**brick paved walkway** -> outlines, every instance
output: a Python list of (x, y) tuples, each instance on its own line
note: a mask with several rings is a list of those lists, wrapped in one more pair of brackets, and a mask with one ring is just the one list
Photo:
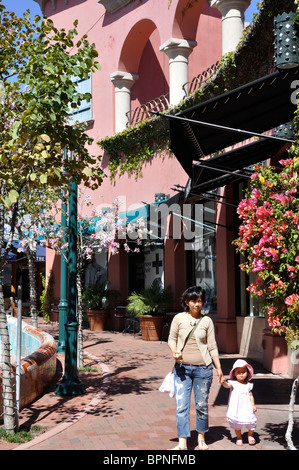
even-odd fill
[[(21, 427), (33, 424), (47, 428), (47, 431), (28, 443), (22, 444), (9, 444), (0, 442), (0, 450), (10, 449), (21, 450), (102, 450), (133, 451), (137, 450), (162, 451), (170, 448), (177, 444), (174, 399), (158, 391), (161, 381), (173, 365), (166, 342), (151, 342), (143, 341), (140, 336), (107, 331), (98, 333), (84, 330), (84, 350), (86, 357), (86, 364), (98, 368), (98, 372), (80, 373), (79, 377), (86, 387), (86, 394), (75, 397), (60, 397), (55, 394), (55, 382), (44, 396), (21, 411), (20, 418)], [(256, 446), (249, 446), (245, 441), (242, 448), (236, 446), (225, 419), (228, 391), (219, 385), (214, 378), (209, 400), (210, 428), (207, 439), (210, 450), (286, 450), (286, 445), (284, 437), (288, 419), (288, 405), (292, 380), (270, 374), (254, 361), (250, 361), (255, 370), (254, 387), (258, 424), (256, 431)], [(224, 374), (227, 375), (233, 362), (239, 356), (221, 355), (221, 361)], [(191, 415), (192, 436), (189, 440), (189, 451), (196, 448), (195, 415), (193, 405)], [(299, 445), (298, 420), (299, 407), (297, 403), (295, 416), (294, 443)], [(58, 339), (58, 327), (51, 325), (41, 325), (41, 327)], [(63, 357), (58, 356), (58, 373), (61, 372)]]

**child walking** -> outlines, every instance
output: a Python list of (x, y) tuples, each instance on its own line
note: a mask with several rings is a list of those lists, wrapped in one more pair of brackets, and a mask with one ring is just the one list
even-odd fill
[(229, 374), (230, 378), (228, 381), (222, 380), (222, 385), (226, 388), (230, 388), (230, 393), (227, 411), (227, 419), (231, 428), (235, 431), (237, 439), (236, 444), (240, 446), (243, 445), (241, 430), (243, 426), (248, 432), (248, 442), (251, 446), (255, 444), (255, 440), (253, 434), (256, 427), (256, 418), (255, 414), (257, 410), (254, 401), (252, 392), (253, 384), (248, 382), (252, 379), (254, 372), (252, 366), (242, 359), (238, 359), (234, 364), (232, 369)]

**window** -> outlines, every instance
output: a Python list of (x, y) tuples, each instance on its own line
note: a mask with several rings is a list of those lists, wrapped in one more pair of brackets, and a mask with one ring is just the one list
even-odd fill
[[(206, 301), (203, 310), (204, 314), (216, 314), (217, 312), (216, 255), (216, 232), (215, 228), (216, 216), (215, 204), (213, 201), (195, 205), (196, 210), (193, 219), (195, 219), (193, 228), (195, 235), (193, 240), (186, 252), (187, 272), (187, 285), (200, 285), (206, 292)], [(188, 275), (192, 269), (192, 276)]]
[[(80, 122), (80, 123), (84, 122), (88, 122), (92, 120), (92, 99), (88, 100), (90, 101), (84, 100), (82, 101), (80, 107), (75, 110), (75, 112), (72, 112), (72, 118), (76, 121)], [(77, 84), (78, 93), (92, 93), (92, 88), (91, 73), (88, 78), (80, 80), (78, 79), (74, 80)]]
[[(248, 274), (240, 269), (239, 265), (245, 261), (244, 257), (239, 253), (235, 251), (235, 263), (236, 297), (236, 316), (244, 316), (259, 317), (263, 316), (262, 307), (262, 299), (259, 297), (253, 297), (247, 290), (248, 286), (256, 281), (256, 274), (252, 273)], [(248, 180), (247, 182), (237, 183), (235, 184), (236, 198), (239, 201), (245, 197), (245, 191), (248, 187)], [(235, 217), (235, 240), (238, 236), (238, 229), (240, 222), (236, 212)]]

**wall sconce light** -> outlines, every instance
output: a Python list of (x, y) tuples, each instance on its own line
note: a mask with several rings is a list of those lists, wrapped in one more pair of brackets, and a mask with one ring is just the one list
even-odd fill
[(274, 17), (274, 56), (275, 64), (278, 69), (285, 69), (294, 68), (299, 65), (299, 51), (298, 26), (294, 20), (296, 16), (296, 12), (285, 12)]

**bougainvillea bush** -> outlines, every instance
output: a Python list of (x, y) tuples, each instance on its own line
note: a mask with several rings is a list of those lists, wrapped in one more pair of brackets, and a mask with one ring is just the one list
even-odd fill
[(248, 273), (256, 273), (256, 281), (247, 288), (253, 296), (262, 297), (263, 310), (274, 333), (284, 334), (289, 346), (297, 348), (299, 344), (299, 294), (298, 290), (299, 280), (299, 215), (298, 182), (299, 160), (297, 156), (279, 161), (280, 168), (257, 166), (251, 178), (250, 186), (243, 200), (239, 204), (237, 211), (242, 221), (239, 230), (239, 238), (234, 241), (238, 251), (243, 255), (245, 260), (239, 267)]

